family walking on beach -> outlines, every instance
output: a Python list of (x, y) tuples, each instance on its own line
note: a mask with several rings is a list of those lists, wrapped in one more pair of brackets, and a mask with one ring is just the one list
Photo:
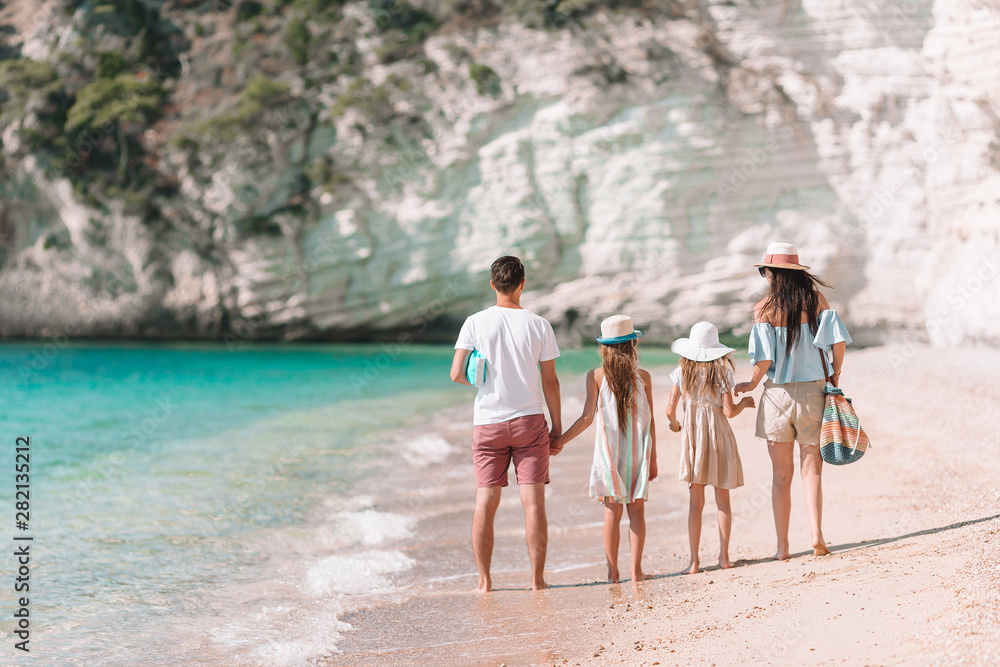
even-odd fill
[[(526, 537), (535, 591), (546, 587), (544, 572), (548, 536), (544, 489), (549, 480), (549, 459), (596, 421), (596, 433), (589, 495), (604, 504), (604, 540), (609, 582), (617, 583), (621, 517), (629, 515), (632, 581), (644, 580), (641, 561), (646, 534), (644, 508), (650, 482), (658, 477), (652, 378), (639, 364), (636, 340), (643, 335), (627, 315), (614, 315), (602, 321), (599, 342), (602, 366), (587, 372), (583, 413), (565, 432), (562, 428), (560, 388), (554, 365), (559, 352), (550, 322), (519, 306), (525, 283), (524, 265), (515, 257), (504, 256), (492, 263), (490, 284), (496, 295), (496, 304), (467, 318), (459, 335), (451, 370), (452, 381), (479, 387), (474, 405), (473, 458), (477, 491), (471, 537), (481, 593), (490, 591), (494, 517), (513, 461), (526, 521)], [(822, 532), (822, 504), (820, 438), (827, 380), (838, 387), (845, 348), (852, 338), (817, 286), (830, 287), (801, 264), (794, 244), (771, 243), (757, 268), (769, 287), (755, 307), (748, 352), (754, 369), (749, 382), (735, 383), (734, 349), (720, 344), (717, 327), (707, 321), (694, 324), (688, 337), (676, 340), (671, 349), (680, 356), (680, 365), (669, 375), (673, 385), (666, 410), (670, 431), (682, 433), (679, 480), (688, 483), (690, 498), (688, 523), (691, 557), (686, 573), (699, 572), (699, 546), (706, 485), (713, 487), (718, 511), (720, 543), (719, 567), (731, 568), (728, 552), (732, 515), (729, 491), (745, 484), (736, 439), (728, 420), (747, 408), (757, 408), (756, 436), (767, 442), (772, 466), (772, 501), (777, 542), (776, 559), (790, 558), (788, 538), (795, 442), (800, 443), (800, 469), (815, 555), (829, 554)], [(737, 403), (733, 397), (754, 390), (764, 380), (759, 406), (748, 395)], [(552, 423), (546, 424), (543, 401)]]

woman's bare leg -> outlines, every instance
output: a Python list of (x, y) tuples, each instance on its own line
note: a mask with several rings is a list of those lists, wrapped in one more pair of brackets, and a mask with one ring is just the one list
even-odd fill
[(689, 489), (689, 513), (688, 524), (691, 561), (685, 573), (692, 574), (699, 572), (699, 550), (704, 502), (704, 484), (690, 484)]
[(819, 451), (819, 447), (815, 445), (800, 445), (800, 472), (803, 484), (806, 509), (810, 524), (814, 555), (825, 555), (830, 553), (822, 533), (822, 507), (823, 501), (821, 479), (822, 466), (823, 462)]
[(604, 523), (603, 534), (608, 570), (608, 583), (619, 583), (618, 556), (620, 537), (620, 522), (623, 512), (623, 505), (605, 500)]
[(641, 565), (646, 529), (644, 511), (644, 500), (638, 499), (626, 505), (630, 523), (631, 576), (634, 582), (644, 581), (645, 577), (642, 571)]
[(794, 442), (776, 442), (768, 441), (768, 449), (772, 464), (772, 503), (777, 541), (777, 550), (774, 558), (778, 560), (785, 560), (790, 557), (788, 539), (791, 503), (790, 487), (794, 471)]
[(715, 487), (715, 498), (718, 511), (720, 547), (719, 560), (719, 566), (723, 569), (727, 569), (732, 567), (729, 558), (729, 552), (728, 550), (730, 538), (732, 521), (732, 516), (729, 490)]

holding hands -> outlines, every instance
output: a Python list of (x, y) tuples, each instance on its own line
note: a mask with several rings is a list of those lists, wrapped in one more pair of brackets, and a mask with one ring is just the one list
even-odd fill
[(553, 429), (550, 433), (550, 456), (558, 455), (566, 444), (567, 440), (562, 437), (560, 432)]

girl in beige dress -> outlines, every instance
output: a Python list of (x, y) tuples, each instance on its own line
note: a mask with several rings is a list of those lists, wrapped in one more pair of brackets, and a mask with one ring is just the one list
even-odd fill
[[(668, 401), (667, 414), (672, 432), (683, 432), (679, 474), (679, 480), (689, 483), (690, 501), (688, 526), (692, 560), (686, 572), (692, 574), (699, 572), (699, 550), (705, 485), (714, 487), (719, 516), (720, 553), (719, 567), (730, 568), (728, 549), (732, 519), (729, 491), (744, 485), (743, 473), (735, 436), (727, 420), (748, 407), (754, 407), (754, 400), (748, 396), (737, 404), (733, 404), (732, 391), (735, 385), (733, 349), (719, 344), (717, 327), (708, 322), (699, 322), (692, 327), (690, 337), (676, 340), (671, 349), (681, 356), (679, 367), (669, 376), (674, 385)], [(684, 408), (683, 423), (676, 419), (676, 409), (682, 397)]]

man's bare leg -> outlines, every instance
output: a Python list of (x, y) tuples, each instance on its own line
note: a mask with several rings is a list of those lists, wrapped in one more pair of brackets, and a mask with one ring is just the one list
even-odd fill
[(521, 501), (525, 512), (526, 526), (526, 538), (532, 570), (532, 590), (540, 590), (547, 587), (543, 574), (547, 548), (547, 521), (545, 509), (545, 483), (520, 484), (519, 490)]
[(479, 577), (478, 591), (482, 593), (490, 592), (492, 585), (490, 574), (491, 561), (494, 542), (494, 519), (500, 501), (502, 486), (477, 488), (476, 504), (474, 515), (472, 537), (474, 555)]

